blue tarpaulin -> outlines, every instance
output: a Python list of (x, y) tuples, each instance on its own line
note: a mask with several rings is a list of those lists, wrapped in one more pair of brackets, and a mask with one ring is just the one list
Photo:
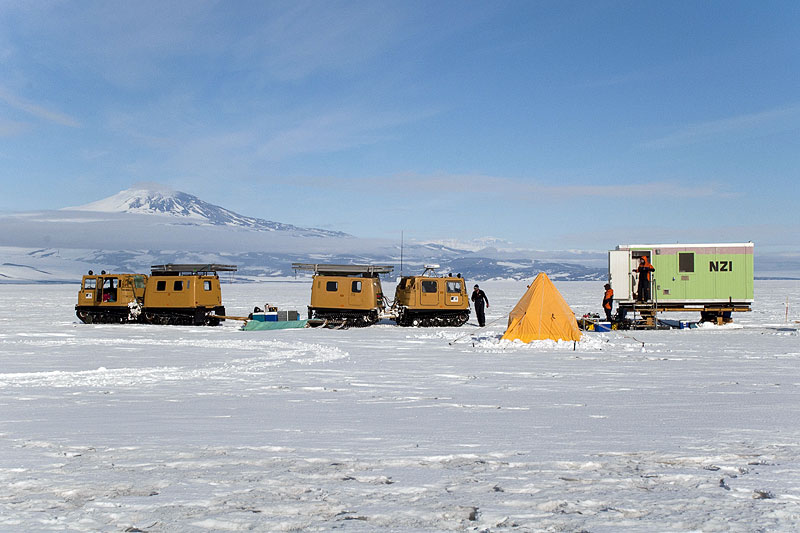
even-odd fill
[(274, 321), (264, 321), (250, 320), (244, 325), (242, 329), (247, 331), (270, 330), (284, 329), (305, 328), (309, 320)]

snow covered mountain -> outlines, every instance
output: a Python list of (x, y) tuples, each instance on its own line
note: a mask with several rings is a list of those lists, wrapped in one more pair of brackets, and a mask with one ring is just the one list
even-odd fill
[(142, 184), (90, 204), (53, 211), (28, 212), (0, 215), (0, 283), (56, 282), (73, 281), (88, 269), (122, 272), (148, 272), (150, 265), (166, 263), (221, 263), (238, 265), (237, 278), (245, 280), (265, 280), (293, 276), (291, 262), (363, 264), (368, 263), (396, 265), (394, 275), (421, 273), (427, 263), (441, 264), (440, 272), (460, 273), (469, 280), (504, 279), (531, 279), (542, 270), (555, 280), (597, 280), (605, 278), (605, 269), (600, 267), (604, 257), (588, 260), (579, 256), (574, 263), (567, 255), (556, 258), (540, 252), (510, 251), (502, 252), (492, 248), (470, 249), (442, 242), (406, 242), (402, 252), (398, 241), (358, 238), (343, 232), (295, 226), (242, 215), (202, 200), (195, 196), (154, 184)]
[(158, 184), (139, 184), (129, 189), (124, 190), (110, 197), (81, 206), (65, 208), (64, 210), (109, 213), (121, 213), (170, 216), (180, 218), (186, 222), (202, 225), (229, 226), (247, 228), (262, 231), (287, 231), (302, 234), (306, 236), (335, 237), (350, 237), (346, 233), (315, 228), (304, 228), (258, 218), (241, 215), (225, 208), (206, 202), (193, 195), (168, 188)]

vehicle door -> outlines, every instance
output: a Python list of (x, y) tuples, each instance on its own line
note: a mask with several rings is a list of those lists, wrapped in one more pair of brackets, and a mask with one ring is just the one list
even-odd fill
[(97, 289), (97, 278), (86, 276), (83, 280), (83, 284), (80, 292), (79, 301), (79, 305), (94, 305), (101, 301)]
[(439, 305), (439, 279), (422, 279), (420, 286), (421, 290), (420, 301), (421, 306), (425, 308), (431, 307), (435, 307)]
[(365, 290), (364, 280), (360, 279), (354, 279), (350, 281), (349, 285), (348, 303), (351, 308), (364, 308)]
[(133, 276), (133, 292), (134, 298), (140, 301), (143, 301), (147, 283), (147, 276), (141, 274), (137, 274)]
[(463, 303), (462, 287), (463, 285), (461, 280), (448, 280), (446, 283), (445, 306), (462, 307)]
[(106, 277), (98, 278), (98, 281), (102, 280), (101, 286), (99, 291), (101, 304), (108, 305), (117, 305), (118, 300), (119, 278), (112, 276), (108, 276)]

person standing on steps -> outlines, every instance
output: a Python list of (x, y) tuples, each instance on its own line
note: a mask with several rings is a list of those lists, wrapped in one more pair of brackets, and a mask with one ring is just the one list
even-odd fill
[(638, 273), (638, 283), (636, 299), (640, 302), (648, 302), (651, 298), (651, 287), (652, 273), (656, 270), (644, 255), (639, 258), (639, 266), (633, 271)]
[(471, 298), (472, 302), (474, 303), (475, 311), (480, 327), (484, 327), (485, 325), (484, 302), (487, 309), (489, 306), (489, 302), (485, 293), (481, 290), (476, 283)]

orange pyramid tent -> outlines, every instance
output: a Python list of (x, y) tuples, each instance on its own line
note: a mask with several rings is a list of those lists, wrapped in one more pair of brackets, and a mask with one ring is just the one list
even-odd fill
[(546, 274), (542, 272), (537, 277), (510, 313), (508, 327), (501, 339), (514, 340), (518, 339), (524, 342), (547, 339), (573, 341), (580, 341), (581, 335), (574, 313)]

